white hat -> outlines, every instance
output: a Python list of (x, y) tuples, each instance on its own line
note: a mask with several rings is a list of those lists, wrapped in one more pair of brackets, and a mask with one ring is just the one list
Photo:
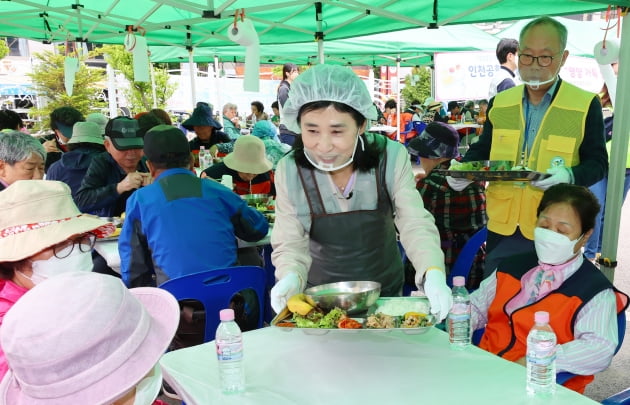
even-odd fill
[(72, 199), (71, 192), (69, 186), (62, 182), (49, 180), (18, 180), (12, 184), (0, 193), (0, 257), (0, 262), (12, 262), (27, 258), (43, 250), (66, 240), (71, 236), (88, 232), (94, 233), (99, 237), (106, 237), (116, 229), (114, 225), (94, 216), (81, 213)]
[(239, 137), (234, 144), (234, 150), (222, 160), (228, 168), (244, 173), (257, 174), (265, 173), (271, 170), (274, 165), (266, 158), (266, 151), (264, 143), (260, 138), (252, 135), (245, 135)]

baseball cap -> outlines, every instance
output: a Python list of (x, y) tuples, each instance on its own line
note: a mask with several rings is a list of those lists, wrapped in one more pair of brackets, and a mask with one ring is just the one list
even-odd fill
[(172, 126), (163, 124), (151, 128), (146, 134), (144, 138), (144, 153), (149, 161), (157, 163), (164, 163), (172, 159), (183, 158), (190, 155), (190, 148), (186, 137), (181, 130)]
[(131, 118), (123, 116), (119, 116), (109, 121), (105, 129), (105, 133), (111, 140), (117, 150), (142, 149), (144, 144), (143, 139), (139, 134), (139, 125), (137, 121)]

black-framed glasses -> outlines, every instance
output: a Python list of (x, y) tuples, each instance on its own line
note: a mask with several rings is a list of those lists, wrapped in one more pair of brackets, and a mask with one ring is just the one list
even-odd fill
[(552, 56), (546, 55), (539, 56), (535, 56), (527, 54), (519, 53), (518, 56), (519, 62), (523, 65), (528, 66), (533, 64), (535, 60), (540, 67), (547, 67), (551, 65), (555, 56), (559, 55), (561, 52)]
[(85, 233), (74, 238), (64, 241), (53, 246), (53, 250), (54, 256), (60, 259), (63, 259), (67, 257), (71, 254), (73, 250), (75, 245), (78, 245), (79, 250), (84, 253), (91, 252), (94, 247), (96, 239), (96, 235), (91, 233)]

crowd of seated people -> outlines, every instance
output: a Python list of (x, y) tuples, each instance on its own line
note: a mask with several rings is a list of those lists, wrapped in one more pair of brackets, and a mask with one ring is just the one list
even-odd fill
[[(26, 339), (36, 332), (36, 323), (24, 321), (43, 318), (45, 312), (36, 300), (23, 298), (36, 284), (49, 285), (38, 292), (51, 302), (46, 311), (63, 313), (64, 295), (58, 291), (63, 278), (85, 286), (84, 301), (95, 288), (116, 296), (115, 303), (141, 286), (155, 287), (167, 280), (195, 271), (241, 264), (261, 264), (259, 250), (238, 250), (235, 238), (255, 242), (266, 236), (269, 228), (266, 218), (239, 197), (248, 194), (275, 195), (274, 168), (292, 146), (279, 142), (280, 109), (276, 101), (268, 115), (262, 102), (253, 99), (249, 116), (240, 118), (236, 104), (226, 103), (219, 118), (213, 116), (213, 105), (198, 101), (191, 115), (182, 125), (190, 134), (175, 127), (168, 113), (158, 108), (133, 116), (108, 117), (99, 113), (85, 114), (70, 105), (56, 109), (49, 115), (52, 134), (39, 139), (23, 132), (23, 120), (10, 110), (0, 110), (0, 231), (7, 231), (0, 238), (0, 376), (8, 374), (0, 384), (0, 393), (8, 398), (29, 398), (30, 392), (17, 381), (38, 380), (24, 365), (24, 347), (6, 344), (15, 336)], [(585, 187), (561, 183), (545, 190), (538, 208), (533, 251), (505, 258), (494, 268), (484, 270), (484, 250), (479, 251), (466, 285), (472, 292), (474, 328), (485, 328), (479, 347), (508, 359), (524, 364), (526, 337), (536, 310), (550, 311), (551, 326), (558, 332), (558, 371), (570, 371), (578, 376), (565, 385), (582, 393), (594, 374), (608, 367), (617, 344), (616, 317), (627, 299), (580, 252), (591, 234), (598, 203)], [(459, 157), (460, 137), (451, 125), (462, 121), (483, 125), (487, 118), (488, 100), (450, 101), (447, 105), (430, 97), (423, 102), (412, 100), (399, 110), (395, 100), (386, 100), (382, 123), (399, 129), (386, 135), (392, 140), (404, 143), (416, 164), (416, 186), (425, 207), (435, 218), (448, 272), (470, 236), (487, 224), (485, 184), (480, 181), (461, 189), (450, 183), (444, 173)], [(179, 319), (179, 307), (161, 296), (174, 318), (135, 377), (119, 384), (119, 388), (103, 397), (103, 402), (130, 395), (153, 368), (161, 352), (171, 341)], [(115, 228), (106, 218), (127, 215), (120, 237), (121, 275), (108, 268), (93, 250), (96, 239), (108, 236)], [(198, 153), (203, 146), (214, 158), (210, 167), (199, 167)], [(77, 390), (77, 396), (63, 400), (96, 399), (87, 386)], [(221, 229), (201, 239), (195, 229)], [(110, 283), (111, 276), (122, 277), (126, 290)], [(142, 303), (134, 311), (153, 313), (150, 304)], [(68, 347), (70, 358), (50, 360), (66, 366), (74, 352)], [(232, 191), (219, 184), (227, 176), (231, 178)], [(91, 309), (104, 314), (107, 310), (100, 302)], [(415, 122), (423, 123), (421, 131), (410, 125)], [(82, 364), (88, 371), (98, 364)], [(65, 333), (74, 333), (69, 325)]]

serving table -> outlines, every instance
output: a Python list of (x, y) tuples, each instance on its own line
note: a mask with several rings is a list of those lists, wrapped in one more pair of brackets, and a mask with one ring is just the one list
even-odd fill
[(472, 346), (463, 351), (450, 349), (447, 334), (435, 328), (421, 335), (408, 335), (399, 331), (386, 332), (337, 330), (323, 335), (307, 335), (303, 330), (269, 327), (244, 333), (244, 364), (246, 376), (246, 392), (230, 396), (222, 394), (219, 385), (218, 369), (214, 342), (166, 353), (160, 361), (164, 377), (188, 405), (229, 404), (380, 404), (509, 404), (513, 405), (530, 404), (567, 404), (576, 405), (597, 403), (560, 385), (552, 398), (540, 398), (527, 396), (525, 388), (525, 368)]

